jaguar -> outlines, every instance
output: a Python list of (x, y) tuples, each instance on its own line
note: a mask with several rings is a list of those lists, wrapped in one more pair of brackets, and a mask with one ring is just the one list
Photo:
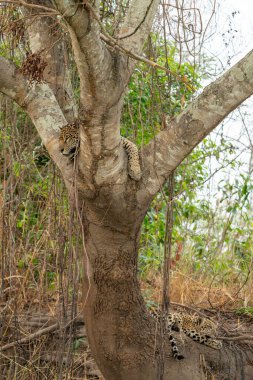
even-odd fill
[[(63, 155), (68, 156), (72, 160), (77, 155), (80, 142), (79, 135), (80, 121), (75, 121), (74, 123), (70, 123), (62, 127), (60, 131), (59, 142), (60, 150)], [(136, 181), (140, 180), (142, 175), (141, 169), (138, 149), (135, 144), (126, 138), (121, 136), (121, 142), (126, 152), (128, 159), (128, 173), (131, 178)]]
[[(218, 350), (222, 348), (222, 342), (216, 339), (215, 337), (217, 329), (217, 325), (212, 321), (206, 318), (203, 318), (197, 315), (192, 315), (187, 313), (179, 312), (174, 312), (172, 313), (168, 313), (165, 317), (165, 322), (166, 332), (168, 333), (171, 346), (172, 350), (172, 354), (175, 359), (180, 360), (184, 359), (183, 355), (179, 353), (177, 343), (172, 331), (177, 331), (182, 332), (189, 337), (194, 341), (212, 348)], [(149, 309), (151, 316), (158, 320), (162, 319), (159, 309), (153, 307)]]

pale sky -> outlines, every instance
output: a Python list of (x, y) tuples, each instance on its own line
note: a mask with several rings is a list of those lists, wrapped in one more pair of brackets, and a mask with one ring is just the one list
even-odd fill
[[(224, 68), (228, 68), (226, 65), (229, 55), (231, 58), (231, 65), (235, 64), (240, 59), (249, 51), (253, 48), (253, 0), (220, 0), (216, 6), (216, 14), (212, 21), (216, 26), (216, 30), (213, 34), (211, 39), (205, 45), (207, 55), (213, 55), (222, 61)], [(233, 17), (232, 12), (236, 12)], [(227, 43), (227, 48), (225, 45)]]
[[(228, 69), (246, 55), (253, 47), (253, 0), (222, 0), (217, 8), (217, 14), (215, 22), (217, 23), (217, 30), (213, 35), (211, 40), (207, 42), (206, 51), (207, 55), (216, 57), (219, 75)], [(237, 147), (238, 151), (243, 151), (239, 159), (245, 163), (239, 168), (239, 173), (229, 167), (218, 172), (212, 179), (207, 186), (210, 192), (210, 196), (216, 192), (219, 181), (223, 179), (230, 179), (233, 183), (239, 174), (248, 172), (250, 157), (250, 147), (253, 141), (253, 97), (251, 97), (236, 110), (226, 118), (222, 126), (217, 127), (211, 135), (216, 142), (220, 141), (218, 133), (222, 132), (227, 140), (231, 141), (232, 144)], [(210, 159), (210, 173), (214, 172), (219, 167), (219, 163), (214, 159)], [(227, 63), (229, 55), (231, 58), (231, 66)], [(237, 12), (233, 17), (231, 12)], [(244, 150), (247, 145), (249, 149)], [(224, 43), (228, 43), (227, 48)]]
[[(253, 0), (225, 0), (221, 2), (219, 13), (223, 16), (220, 17), (221, 23), (220, 27), (221, 31), (218, 35), (221, 35), (223, 30), (228, 38), (227, 32), (229, 25), (229, 21), (232, 21), (232, 29), (238, 30), (238, 33), (234, 33), (235, 38), (231, 42), (231, 54), (232, 52), (232, 47), (236, 56), (235, 56), (232, 62), (233, 63), (242, 57), (246, 53), (253, 48)], [(237, 11), (240, 13), (236, 13), (234, 17), (232, 17), (232, 12)]]

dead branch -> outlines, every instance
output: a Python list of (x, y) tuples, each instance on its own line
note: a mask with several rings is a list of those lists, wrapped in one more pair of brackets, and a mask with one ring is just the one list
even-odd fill
[(28, 3), (22, 0), (5, 0), (4, 3), (7, 4), (14, 4), (22, 6), (29, 8), (35, 8), (33, 9), (43, 10), (55, 15), (59, 15), (60, 13), (56, 10), (52, 8), (41, 5), (36, 4)]
[(193, 87), (188, 83), (188, 81), (186, 77), (181, 77), (165, 67), (160, 65), (159, 64), (144, 57), (136, 54), (125, 48), (118, 43), (117, 40), (107, 34), (106, 35), (101, 33), (101, 38), (112, 47), (115, 48), (121, 52), (138, 61), (145, 63), (150, 66), (156, 69), (159, 69), (166, 72), (166, 73), (171, 75), (177, 79), (178, 80), (184, 83), (193, 91)]
[(59, 323), (56, 323), (52, 325), (43, 329), (41, 329), (30, 335), (26, 337), (7, 344), (1, 347), (0, 348), (0, 352), (2, 352), (6, 350), (16, 346), (17, 345), (19, 345), (30, 342), (32, 340), (41, 336), (52, 332), (58, 329), (59, 327)]
[(239, 336), (229, 337), (224, 336), (218, 337), (218, 338), (222, 340), (229, 341), (242, 341), (253, 340), (253, 336), (251, 335), (237, 335)]

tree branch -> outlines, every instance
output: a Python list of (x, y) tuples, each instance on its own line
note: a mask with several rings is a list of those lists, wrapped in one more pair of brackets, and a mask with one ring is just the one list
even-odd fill
[[(91, 12), (93, 16), (97, 21), (103, 33), (100, 33), (101, 39), (114, 49), (116, 49), (120, 52), (135, 60), (146, 63), (148, 65), (154, 68), (159, 69), (164, 71), (168, 74), (173, 76), (178, 80), (183, 82), (187, 82), (186, 78), (182, 76), (180, 76), (173, 72), (169, 69), (163, 66), (159, 65), (159, 64), (133, 52), (125, 48), (123, 44), (120, 43), (118, 39), (114, 38), (108, 33), (107, 32), (104, 26), (94, 8), (88, 3), (86, 3), (86, 5), (87, 9)], [(187, 85), (190, 86), (190, 84)]]
[(58, 329), (59, 327), (59, 323), (55, 323), (55, 324), (39, 330), (34, 333), (31, 334), (24, 338), (8, 343), (7, 344), (0, 347), (0, 352), (2, 352), (9, 349), (21, 344), (28, 343), (32, 340), (46, 334), (51, 333)]
[[(148, 36), (153, 23), (154, 18), (158, 8), (159, 0), (133, 0), (131, 3), (123, 24), (120, 29), (117, 39), (120, 40), (120, 45), (124, 48), (128, 50), (137, 55), (141, 53), (144, 44)], [(130, 65), (132, 70), (134, 66), (133, 61)]]
[(114, 61), (110, 53), (100, 37), (100, 28), (96, 20), (92, 17), (92, 13), (85, 7), (85, 3), (81, 5), (73, 0), (56, 0), (57, 7), (66, 21), (67, 22), (80, 79), (81, 102), (86, 112), (100, 104), (104, 104), (106, 99), (108, 99), (108, 90), (112, 91), (114, 68)]
[(175, 169), (182, 161), (193, 149), (200, 142), (232, 111), (246, 99), (253, 94), (253, 49), (250, 53), (219, 78), (207, 87), (204, 90), (191, 104), (188, 108), (176, 117), (165, 130), (159, 133), (143, 150), (143, 158), (144, 174), (140, 191), (139, 196), (140, 201), (146, 203), (150, 201), (168, 177), (171, 171)]
[(25, 80), (20, 71), (13, 63), (2, 57), (0, 57), (0, 91), (16, 102), (25, 110), (32, 120), (43, 142), (54, 161), (62, 172), (67, 186), (71, 186), (73, 179), (73, 170), (72, 166), (68, 165), (68, 159), (62, 156), (60, 152), (58, 137), (60, 128), (67, 123), (65, 118), (53, 93), (49, 86), (46, 84), (32, 84)]
[(28, 8), (36, 9), (41, 11), (48, 12), (48, 14), (56, 15), (60, 14), (57, 11), (50, 6), (51, 7), (47, 7), (40, 4), (34, 4), (25, 2), (27, 1), (21, 0), (5, 0), (4, 3), (9, 4), (15, 4), (23, 7)]
[(239, 335), (234, 337), (220, 336), (219, 339), (227, 341), (244, 341), (253, 340), (253, 336), (252, 335), (248, 335), (244, 334), (246, 335)]
[[(28, 19), (25, 18), (30, 44), (31, 51), (34, 53), (39, 53), (43, 57), (47, 64), (46, 68), (44, 72), (43, 78), (50, 86), (66, 118), (70, 123), (77, 115), (77, 106), (75, 102), (73, 91), (70, 78), (69, 67), (67, 60), (66, 47), (62, 31), (60, 30), (58, 22), (56, 18), (40, 16), (40, 10), (37, 8), (33, 8), (27, 9), (23, 8), (25, 15), (33, 16)], [(48, 0), (43, 0), (41, 5), (49, 8), (51, 4)]]

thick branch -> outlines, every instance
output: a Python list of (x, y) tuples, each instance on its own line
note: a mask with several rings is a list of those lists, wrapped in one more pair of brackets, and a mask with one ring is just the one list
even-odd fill
[(51, 333), (57, 329), (59, 328), (59, 323), (55, 323), (55, 324), (39, 330), (32, 334), (31, 334), (26, 337), (7, 344), (0, 347), (0, 352), (6, 351), (7, 350), (18, 345), (30, 342), (32, 340), (46, 334)]
[(182, 161), (192, 150), (200, 142), (232, 111), (245, 100), (253, 94), (253, 49), (251, 52), (217, 80), (204, 89), (201, 95), (196, 98), (187, 109), (183, 112), (163, 131), (158, 134), (144, 149), (143, 154), (144, 174), (142, 186), (138, 196), (141, 203), (149, 201), (168, 177), (171, 171), (177, 167)]
[[(154, 18), (158, 8), (159, 0), (133, 0), (129, 8), (127, 15), (117, 37), (120, 41), (120, 45), (127, 49), (136, 54), (140, 54), (142, 50), (144, 44), (147, 38), (153, 23)], [(132, 60), (131, 67), (132, 68), (134, 67), (134, 63)]]
[[(66, 118), (70, 123), (77, 115), (77, 110), (70, 78), (69, 68), (66, 51), (66, 46), (62, 32), (59, 27), (58, 20), (48, 17), (40, 16), (40, 10), (36, 9), (28, 9), (24, 8), (24, 13), (30, 16), (26, 21), (28, 28), (27, 27), (30, 44), (30, 47), (33, 53), (39, 53), (46, 60), (47, 64), (43, 77), (50, 86)], [(51, 5), (48, 0), (43, 0), (43, 5), (50, 7)]]
[(61, 127), (66, 124), (66, 120), (52, 91), (48, 85), (44, 84), (34, 84), (32, 85), (25, 80), (18, 69), (14, 64), (2, 57), (0, 57), (0, 91), (16, 102), (25, 110), (32, 120), (45, 146), (53, 159), (62, 172), (67, 185), (71, 185), (73, 178), (73, 171), (66, 158), (62, 157), (59, 147), (58, 136), (58, 132)]
[(115, 63), (113, 58), (100, 37), (100, 28), (97, 22), (92, 15), (92, 13), (85, 8), (85, 4), (81, 5), (72, 0), (63, 1), (61, 0), (56, 0), (56, 5), (66, 21), (68, 25), (76, 62), (80, 78), (81, 102), (86, 112), (96, 107), (101, 101), (103, 105), (108, 97), (108, 90), (113, 91), (113, 87), (118, 87), (118, 78), (114, 78), (115, 72), (114, 68)]

